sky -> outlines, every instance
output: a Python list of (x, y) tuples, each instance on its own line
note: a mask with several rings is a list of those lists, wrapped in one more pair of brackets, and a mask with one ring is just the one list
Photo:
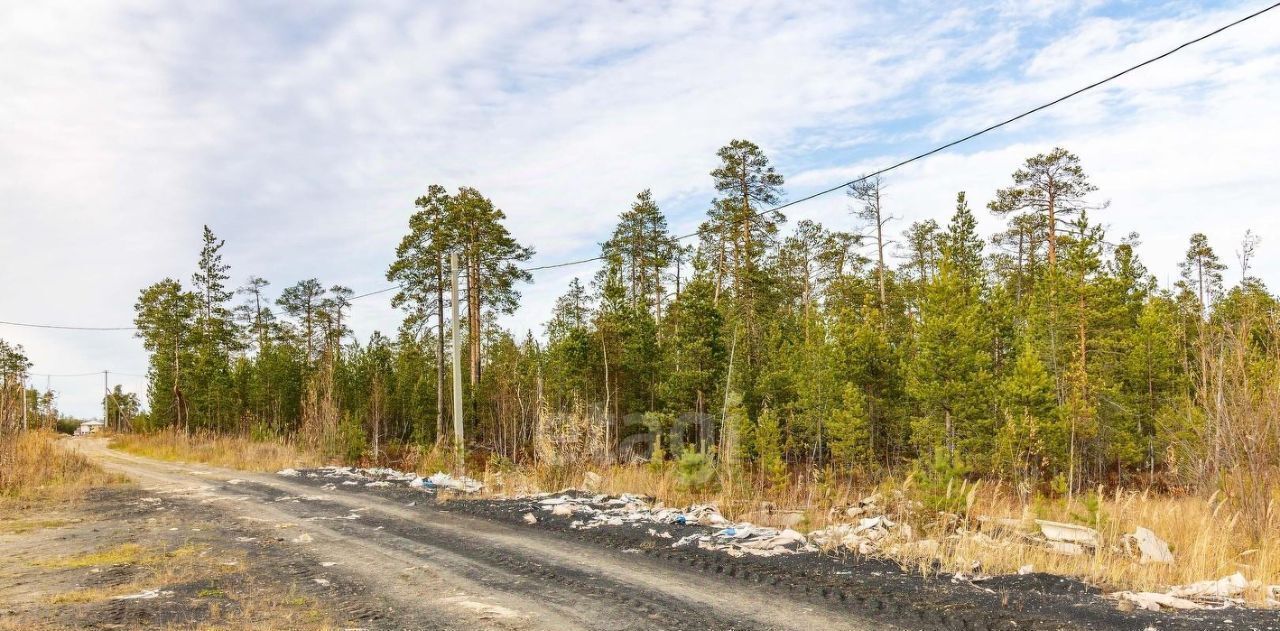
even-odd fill
[[(227, 243), (221, 252), (237, 285), (252, 274), (270, 279), (273, 292), (312, 276), (362, 293), (386, 287), (385, 273), (417, 198), (431, 184), (476, 187), (505, 211), (514, 237), (537, 250), (533, 265), (593, 256), (638, 191), (650, 188), (678, 234), (697, 227), (713, 197), (715, 150), (738, 137), (759, 143), (786, 180), (787, 199), (795, 199), (937, 146), (1074, 90), (1261, 8), (1269, 1), (1199, 2), (998, 1), (977, 3), (831, 1), (803, 2), (176, 2), (79, 0), (72, 2), (0, 2), (0, 320), (75, 326), (132, 326), (138, 290), (167, 276), (190, 282), (205, 224)], [(980, 210), (1025, 158), (1061, 145), (1078, 154), (1107, 208), (1094, 214), (1114, 238), (1139, 232), (1141, 256), (1162, 283), (1173, 282), (1190, 234), (1204, 232), (1238, 278), (1235, 250), (1249, 228), (1263, 239), (1252, 271), (1274, 286), (1280, 282), (1280, 231), (1274, 151), (1280, 138), (1280, 8), (1064, 104), (885, 176), (892, 234), (923, 218), (945, 222), (961, 189)], [(63, 412), (88, 417), (101, 412), (102, 377), (45, 377), (107, 370), (126, 391), (144, 393), (147, 356), (133, 333), (46, 330), (0, 325), (0, 339), (23, 345), (33, 364), (33, 385), (56, 389)], [(595, 274), (587, 265), (538, 272), (507, 327), (538, 331), (570, 278)], [(845, 197), (836, 193), (786, 210), (789, 223), (812, 218), (833, 229), (855, 229)], [(357, 337), (396, 330), (400, 317), (382, 293), (356, 302), (351, 319)], [(991, 234), (1001, 223), (983, 210), (979, 227)]]

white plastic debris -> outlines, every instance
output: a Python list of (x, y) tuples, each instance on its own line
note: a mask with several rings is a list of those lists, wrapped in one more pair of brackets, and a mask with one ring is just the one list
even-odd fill
[(538, 521), (536, 516), (532, 513), (525, 513), (522, 518), (526, 523), (530, 524), (534, 524)]
[(1026, 575), (1030, 574), (1034, 572), (1034, 565), (1030, 564), (1022, 565), (1018, 570), (1018, 575)]
[(168, 590), (152, 589), (148, 589), (136, 594), (116, 596), (111, 599), (116, 600), (126, 600), (149, 599), (154, 599), (163, 596), (169, 596), (173, 594), (173, 592)]
[(1140, 563), (1172, 563), (1174, 558), (1167, 543), (1150, 530), (1139, 526), (1134, 533), (1125, 536), (1126, 546), (1130, 542), (1135, 543), (1141, 555)]
[(290, 468), (286, 468), (277, 472), (277, 475), (288, 477), (296, 477), (300, 476), (300, 472), (294, 469)]
[(317, 584), (323, 587), (326, 587), (330, 585), (330, 580), (323, 578), (313, 578), (313, 581)]
[[(441, 471), (426, 479), (412, 472), (403, 472), (387, 467), (361, 468), (341, 466), (326, 466), (304, 474), (308, 477), (317, 477), (333, 480), (341, 480), (340, 484), (346, 486), (362, 485), (373, 488), (388, 487), (403, 483), (410, 487), (427, 491), (432, 491), (442, 488), (467, 493), (479, 491), (483, 486), (479, 481), (466, 477), (455, 477)], [(277, 473), (281, 475), (295, 477), (303, 474), (295, 469), (286, 469)], [(325, 490), (337, 490), (335, 482), (327, 482), (321, 487)]]
[(430, 486), (438, 487), (467, 493), (471, 493), (479, 491), (484, 486), (479, 482), (466, 476), (457, 478), (443, 472), (438, 472), (426, 479)]
[(293, 543), (309, 543), (313, 541), (313, 537), (307, 533), (303, 533), (297, 537), (292, 540)]

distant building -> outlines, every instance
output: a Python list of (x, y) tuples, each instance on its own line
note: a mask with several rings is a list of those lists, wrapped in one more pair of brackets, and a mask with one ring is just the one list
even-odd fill
[(106, 425), (104, 421), (96, 419), (81, 422), (79, 426), (75, 431), (75, 435), (87, 435), (101, 432), (105, 429)]

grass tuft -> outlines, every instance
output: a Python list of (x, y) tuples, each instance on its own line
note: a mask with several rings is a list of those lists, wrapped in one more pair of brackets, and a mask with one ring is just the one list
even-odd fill
[(249, 471), (272, 472), (288, 467), (305, 467), (322, 465), (326, 461), (317, 453), (291, 441), (258, 441), (247, 437), (201, 432), (187, 434), (177, 430), (168, 430), (159, 432), (136, 434), (121, 434), (113, 437), (109, 444), (111, 448), (141, 456), (166, 461), (196, 462)]
[(48, 499), (52, 500), (73, 498), (88, 488), (122, 482), (125, 478), (105, 472), (82, 456), (55, 444), (59, 439), (57, 435), (46, 431), (28, 431), (0, 435), (0, 502), (18, 503)]

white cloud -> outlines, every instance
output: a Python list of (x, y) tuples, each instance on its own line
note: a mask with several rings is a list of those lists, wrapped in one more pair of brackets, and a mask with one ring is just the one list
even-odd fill
[[(1089, 2), (1004, 3), (954, 9), (923, 3), (889, 7), (865, 3), (609, 3), (584, 11), (579, 3), (512, 3), (279, 5), (267, 12), (255, 4), (9, 3), (0, 9), (0, 228), (0, 319), (59, 323), (128, 324), (138, 289), (164, 276), (189, 278), (203, 222), (228, 241), (224, 254), (238, 282), (251, 273), (271, 279), (276, 289), (310, 276), (366, 291), (384, 286), (383, 274), (416, 197), (429, 183), (476, 186), (507, 211), (514, 234), (539, 248), (538, 263), (590, 256), (637, 191), (652, 187), (680, 231), (694, 226), (709, 199), (714, 150), (733, 137), (749, 137), (766, 147), (788, 178), (792, 196), (837, 182), (1080, 85), (1244, 12), (1170, 6), (1161, 19), (1096, 16)], [(1272, 119), (1278, 54), (1270, 15), (1136, 74), (1105, 93), (1063, 106), (973, 146), (904, 169), (891, 178), (890, 200), (903, 218), (946, 217), (960, 188), (979, 205), (1028, 154), (1062, 144), (1077, 151), (1113, 206), (1106, 219), (1118, 231), (1140, 230), (1152, 270), (1165, 271), (1192, 230), (1205, 230), (1225, 255), (1248, 225), (1268, 238), (1273, 185), (1265, 154), (1278, 137)], [(64, 333), (0, 328), (3, 338), (25, 344), (39, 372), (143, 371), (147, 357), (128, 334)], [(570, 277), (593, 273), (586, 266), (540, 272), (512, 326), (536, 330)], [(395, 329), (398, 316), (380, 295), (357, 303), (353, 313), (359, 332)], [(91, 378), (60, 383), (68, 411), (92, 415), (100, 386)], [(842, 197), (834, 194), (790, 212), (847, 226)], [(1262, 274), (1280, 271), (1264, 240)]]

